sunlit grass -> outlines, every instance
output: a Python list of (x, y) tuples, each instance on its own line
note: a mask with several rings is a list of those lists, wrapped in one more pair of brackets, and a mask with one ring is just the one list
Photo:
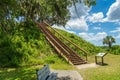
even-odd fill
[[(60, 64), (54, 63), (56, 64), (50, 64), (50, 69), (61, 70), (76, 70), (80, 73), (84, 80), (120, 80), (120, 55), (115, 55), (109, 54), (104, 57), (104, 62), (108, 64), (108, 65), (96, 67), (97, 68), (91, 68), (79, 70), (75, 67), (67, 63), (60, 63), (62, 64), (58, 63)], [(4, 68), (0, 69), (0, 80), (35, 80), (37, 79), (36, 74), (36, 69), (39, 69), (43, 67), (43, 65), (36, 65), (34, 66), (27, 67), (13, 68)], [(91, 56), (89, 57), (88, 58), (90, 62), (88, 63), (93, 63), (94, 61), (94, 56)]]
[[(36, 73), (36, 69), (39, 69), (43, 67), (45, 65), (37, 65), (28, 67), (12, 68), (0, 68), (0, 80), (36, 80), (37, 78)], [(59, 69), (66, 70), (71, 70), (75, 69), (75, 67), (70, 65), (71, 64), (66, 63), (62, 64), (63, 63), (59, 64), (55, 64), (57, 63), (53, 64), (50, 64), (50, 69), (56, 69), (54, 70), (58, 69), (61, 70)]]
[[(96, 68), (92, 68), (88, 69), (79, 70), (80, 73), (84, 79), (85, 80), (120, 80), (120, 55), (115, 55), (109, 54), (104, 57), (104, 62), (108, 64), (104, 66), (100, 66)], [(94, 57), (93, 55), (91, 58), (92, 60), (90, 61), (93, 61)]]
[(41, 66), (35, 66), (37, 67), (32, 66), (34, 67), (26, 67), (22, 68), (24, 67), (20, 68), (4, 68), (0, 69), (0, 80), (36, 80), (36, 69), (41, 68)]
[(69, 64), (52, 64), (49, 66), (53, 69), (58, 70), (75, 70), (77, 68)]

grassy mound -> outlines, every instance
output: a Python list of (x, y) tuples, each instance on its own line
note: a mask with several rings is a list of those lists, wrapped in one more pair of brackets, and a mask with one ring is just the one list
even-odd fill
[[(87, 52), (89, 54), (87, 55), (92, 55), (97, 53), (100, 52), (105, 51), (99, 47), (98, 47), (94, 45), (89, 42), (88, 42), (82, 38), (72, 33), (68, 33), (68, 32), (62, 30), (56, 29), (56, 31), (58, 31), (61, 35), (65, 35), (66, 38), (76, 44), (81, 48)], [(64, 39), (62, 39), (62, 38), (58, 36), (64, 43), (70, 47), (75, 51), (80, 54), (82, 54), (80, 50), (77, 49), (72, 45)], [(57, 34), (56, 35), (57, 37)]]
[(24, 27), (22, 27), (18, 30), (15, 30), (14, 34), (10, 35), (12, 34), (5, 33), (1, 31), (0, 32), (0, 61), (1, 59), (0, 63), (0, 67), (15, 67), (31, 65), (41, 65), (47, 63), (62, 63), (60, 62), (66, 63), (66, 61), (62, 58), (61, 58), (58, 56), (53, 48), (49, 43), (44, 36), (37, 27), (33, 24), (34, 25), (30, 25), (32, 26), (28, 28)]
[[(0, 67), (16, 67), (29, 65), (42, 65), (48, 63), (46, 64), (63, 63), (67, 63), (61, 56), (57, 55), (57, 53), (54, 49), (46, 39), (44, 35), (34, 24), (29, 24), (31, 25), (26, 25), (26, 27), (22, 27), (16, 30), (15, 30), (14, 34), (10, 35), (12, 34), (5, 33), (1, 31), (0, 32), (0, 57), (1, 61), (0, 63)], [(83, 49), (87, 51), (89, 55), (91, 55), (102, 51), (103, 50), (98, 47), (97, 47), (92, 44), (73, 34), (60, 30), (57, 29), (57, 31), (61, 33), (61, 34), (66, 36), (66, 38), (73, 42)], [(81, 54), (80, 50), (78, 50), (72, 45), (68, 42), (65, 41), (67, 40), (62, 40), (62, 41), (73, 49), (79, 54)]]

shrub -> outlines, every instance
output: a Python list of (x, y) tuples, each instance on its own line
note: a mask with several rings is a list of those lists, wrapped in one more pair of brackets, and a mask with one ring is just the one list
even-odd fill
[(117, 55), (119, 55), (120, 53), (120, 46), (119, 45), (115, 45), (111, 47), (113, 48), (110, 49), (110, 53)]

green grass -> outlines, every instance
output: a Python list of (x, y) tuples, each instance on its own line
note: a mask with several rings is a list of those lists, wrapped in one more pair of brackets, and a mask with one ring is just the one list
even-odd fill
[(36, 70), (35, 69), (37, 68), (7, 68), (5, 69), (0, 69), (0, 80), (36, 80), (36, 74), (35, 76)]
[[(96, 67), (97, 68), (91, 68), (79, 70), (75, 67), (67, 63), (63, 63), (59, 64), (55, 63), (56, 64), (50, 64), (50, 69), (61, 70), (77, 70), (82, 76), (84, 80), (120, 80), (120, 55), (115, 55), (109, 54), (104, 57), (104, 62), (108, 64), (108, 65)], [(15, 68), (4, 68), (0, 69), (0, 80), (36, 80), (36, 69), (40, 69), (43, 65), (40, 65), (36, 66), (27, 67)], [(93, 63), (94, 61), (94, 55), (91, 56), (87, 59), (89, 59), (89, 63)]]
[[(16, 34), (17, 35), (13, 36), (12, 40), (9, 39), (9, 37), (5, 36), (2, 34), (0, 36), (1, 40), (0, 41), (0, 61), (0, 67), (15, 67), (17, 66), (19, 68), (0, 68), (0, 80), (36, 80), (36, 69), (42, 68), (43, 64), (50, 64), (50, 68), (52, 69), (59, 70), (77, 70), (75, 67), (67, 63), (65, 59), (58, 55), (56, 53), (52, 46), (48, 43), (43, 34), (40, 34), (40, 32), (36, 33), (37, 32), (33, 30), (33, 31), (36, 36), (32, 36), (34, 35), (32, 34), (28, 36), (28, 33), (31, 33), (31, 29), (30, 32), (28, 30), (27, 34), (25, 33), (20, 36)], [(115, 55), (109, 54), (105, 56), (105, 62), (109, 65), (103, 66), (99, 66), (101, 67), (87, 69), (79, 70), (80, 73), (84, 79), (85, 80), (120, 80), (120, 55)], [(96, 62), (94, 60), (94, 58), (96, 53), (104, 51), (104, 50), (91, 44), (88, 42), (87, 42), (81, 38), (73, 34), (71, 34), (61, 30), (58, 30), (61, 34), (66, 35), (67, 38), (73, 42), (77, 44), (88, 52), (89, 56), (88, 58), (89, 62), (90, 63)], [(69, 45), (69, 43), (65, 41), (62, 41), (65, 43)], [(120, 50), (116, 51), (114, 48), (114, 50), (117, 54), (119, 51)], [(71, 44), (70, 46), (73, 50), (74, 48)], [(19, 64), (19, 61), (23, 61), (21, 62)], [(41, 66), (36, 66), (36, 65), (40, 65)], [(29, 66), (30, 67), (25, 67), (25, 66)], [(78, 52), (76, 49), (74, 50)], [(21, 54), (21, 58), (20, 56)], [(19, 58), (21, 59), (18, 59)]]
[[(84, 79), (85, 80), (120, 80), (120, 55), (115, 55), (109, 54), (104, 57), (104, 62), (108, 64), (109, 65), (101, 66), (100, 66), (96, 68), (91, 68), (87, 69), (79, 70), (80, 73)], [(95, 56), (91, 56), (92, 61), (91, 59), (92, 62), (94, 58), (94, 57)]]
[[(99, 47), (96, 46), (87, 41), (80, 37), (74, 34), (70, 33), (67, 32), (59, 29), (55, 29), (55, 30), (65, 37), (72, 42), (76, 44), (81, 48), (85, 50), (88, 54), (88, 55), (92, 55), (97, 53), (101, 51), (105, 51)], [(63, 42), (67, 45), (72, 49), (74, 50), (79, 54), (83, 54), (82, 53), (79, 49), (75, 48), (75, 46), (71, 45), (70, 42), (69, 42), (66, 40), (61, 38), (63, 37), (59, 36), (56, 32), (55, 34), (61, 41), (62, 39), (62, 42)], [(54, 33), (53, 30), (52, 32)], [(82, 56), (83, 55), (81, 55), (81, 56)]]
[[(0, 80), (36, 80), (37, 78), (36, 73), (36, 69), (39, 69), (43, 67), (43, 65), (39, 65), (37, 66), (26, 67), (16, 68), (1, 68), (0, 71)], [(57, 69), (68, 70), (75, 69), (75, 67), (74, 67), (69, 64), (64, 64), (66, 63), (62, 64), (63, 63), (59, 64), (52, 64), (50, 65), (50, 69)]]

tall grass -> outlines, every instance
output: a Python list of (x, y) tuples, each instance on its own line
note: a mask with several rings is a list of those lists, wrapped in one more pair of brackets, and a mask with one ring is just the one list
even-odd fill
[(15, 30), (14, 34), (12, 35), (11, 35), (7, 33), (1, 32), (0, 35), (0, 61), (1, 59), (0, 63), (0, 67), (16, 67), (28, 65), (37, 65), (41, 64), (42, 65), (46, 63), (54, 63), (64, 61), (57, 55), (56, 54), (56, 53), (53, 48), (46, 39), (45, 37), (35, 25), (29, 25), (34, 27), (25, 28), (27, 27), (22, 27), (19, 29)]

